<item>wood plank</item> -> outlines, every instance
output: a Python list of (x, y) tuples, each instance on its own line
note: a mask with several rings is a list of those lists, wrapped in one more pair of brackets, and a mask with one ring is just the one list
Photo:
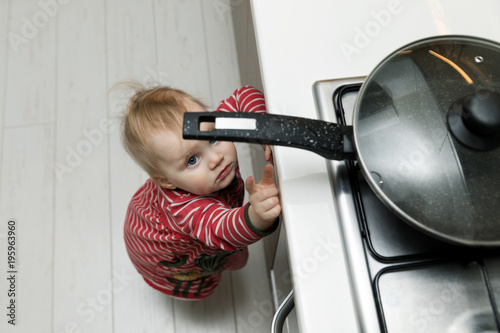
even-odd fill
[(6, 87), (6, 93), (9, 97), (6, 101), (7, 110), (13, 110), (5, 114), (5, 126), (11, 126), (31, 124), (52, 122), (54, 118), (55, 57), (55, 30), (57, 18), (56, 14), (52, 16), (46, 13), (36, 1), (10, 1), (10, 23), (8, 31), (9, 46), (7, 49), (9, 62), (6, 75), (10, 78), (9, 83)]
[[(1, 45), (0, 50), (0, 155), (3, 139), (3, 126), (5, 115), (6, 99), (5, 88), (7, 84), (7, 59), (9, 47), (9, 41), (6, 37), (0, 44)], [(9, 10), (9, 1), (0, 1), (0, 36), (8, 36), (7, 32), (9, 28), (10, 21), (8, 20)], [(1, 169), (1, 162), (0, 164), (0, 171)]]
[(230, 272), (223, 272), (221, 282), (212, 295), (201, 301), (191, 301), (175, 300), (174, 304), (175, 310), (175, 333), (209, 333), (232, 332), (236, 332), (234, 317), (232, 298), (231, 281)]
[(200, 333), (204, 332), (205, 322), (204, 318), (205, 316), (205, 303), (202, 301), (198, 302), (196, 301), (192, 302), (179, 300), (174, 300), (175, 328), (175, 333)]
[(97, 0), (88, 0), (69, 3), (61, 7), (58, 14), (57, 91), (57, 107), (56, 158), (60, 166), (63, 165), (67, 168), (57, 174), (55, 201), (54, 278), (54, 331), (59, 332), (69, 331), (112, 332), (112, 304), (114, 289), (117, 283), (111, 267), (108, 143), (107, 134), (108, 130), (106, 101), (105, 14), (104, 2)]
[(236, 332), (234, 317), (234, 309), (232, 289), (232, 283), (231, 272), (225, 270), (222, 274), (221, 284), (217, 288), (215, 292), (204, 301), (205, 305), (205, 316), (204, 320), (205, 324), (205, 328), (204, 332), (208, 333), (231, 332)]
[(209, 68), (210, 81), (212, 89), (212, 98), (216, 103), (228, 97), (235, 89), (240, 87), (241, 83), (239, 74), (237, 54), (231, 15), (231, 6), (225, 1), (202, 1), (203, 19), (206, 43)]
[(257, 49), (255, 33), (252, 14), (251, 7), (247, 0), (246, 2), (247, 4), (247, 35), (246, 42), (247, 46), (246, 55), (246, 61), (243, 67), (244, 73), (242, 77), (242, 84), (244, 85), (248, 84), (253, 86), (262, 91), (263, 91), (263, 86), (260, 72), (260, 68)]
[[(52, 315), (51, 311), (53, 278), (52, 264), (53, 196), (54, 175), (52, 166), (53, 156), (53, 124), (8, 128), (4, 130), (5, 141), (2, 150), (2, 168), (0, 192), (0, 235), (1, 253), (5, 275), (7, 262), (7, 223), (10, 218), (16, 218), (16, 249), (15, 284), (13, 297), (8, 297), (7, 292), (10, 288), (10, 283), (5, 276), (0, 280), (1, 300), (4, 311), (0, 325), (0, 332), (52, 332)], [(12, 298), (15, 302), (15, 326), (8, 324), (5, 307)]]
[(273, 304), (267, 272), (264, 257), (263, 241), (259, 241), (249, 247), (249, 258), (246, 266), (240, 270), (231, 272), (236, 324), (238, 333), (246, 333), (269, 332), (274, 312)]
[(200, 0), (190, 1), (169, 1), (155, 0), (158, 57), (159, 70), (164, 74), (162, 83), (181, 89), (198, 98), (211, 107), (218, 101), (214, 101), (211, 91), (211, 84), (209, 76), (209, 64), (207, 60), (207, 53), (203, 22), (203, 15)]
[[(128, 91), (113, 90), (109, 98), (108, 111), (114, 129), (110, 134), (110, 164), (112, 228), (113, 262), (114, 271), (123, 272), (127, 279), (126, 285), (121, 292), (114, 294), (114, 331), (119, 333), (152, 332), (174, 332), (173, 311), (172, 299), (148, 286), (132, 265), (125, 249), (123, 234), (123, 225), (128, 204), (133, 195), (148, 177), (133, 161), (122, 147), (119, 135), (119, 117), (128, 102)], [(152, 1), (135, 1), (131, 0), (125, 1), (112, 0), (107, 2), (107, 27), (108, 87), (112, 87), (117, 83), (129, 78), (134, 79), (146, 85), (162, 84), (168, 74), (160, 72), (157, 64), (154, 9)]]
[[(154, 21), (152, 0), (141, 1), (140, 4), (132, 0), (108, 0), (107, 0), (106, 27), (108, 47), (107, 54), (108, 59), (107, 66), (108, 83), (110, 88), (118, 82), (129, 79), (134, 79), (142, 83), (157, 82), (159, 78), (157, 75), (157, 63), (155, 39)], [(119, 111), (115, 109), (111, 109), (112, 112)]]
[(248, 0), (240, 0), (238, 4), (232, 7), (229, 4), (226, 8), (230, 11), (233, 25), (234, 35), (236, 50), (238, 61), (238, 66), (241, 80), (243, 85), (245, 84), (246, 80), (245, 81), (246, 76), (247, 64), (249, 56), (247, 51), (248, 49), (248, 24), (250, 5)]
[[(54, 128), (52, 124), (54, 104), (54, 81), (53, 77), (55, 62), (55, 20), (46, 20), (44, 28), (40, 27), (28, 38), (22, 36), (23, 26), (28, 23), (40, 9), (36, 2), (3, 1), (0, 7), (0, 16), (4, 17), (0, 31), (6, 36), (0, 57), (2, 83), (0, 83), (2, 140), (0, 148), (1, 156), (0, 215), (1, 222), (0, 237), (2, 257), (6, 258), (5, 228), (9, 218), (15, 218), (17, 222), (17, 259), (18, 267), (16, 281), (16, 326), (8, 324), (6, 319), (1, 321), (0, 328), (1, 332), (52, 331), (52, 248), (53, 212), (53, 158)], [(16, 40), (18, 35), (24, 42), (17, 48), (11, 42)], [(3, 291), (7, 291), (7, 280), (3, 278), (0, 284)], [(2, 292), (1, 302), (7, 301), (7, 295)], [(44, 303), (35, 303), (32, 299), (43, 299)], [(32, 125), (43, 122), (45, 125)]]
[(256, 43), (251, 8), (249, 0), (238, 0), (229, 6), (233, 24), (238, 60), (239, 69), (242, 85), (251, 85), (262, 91), (263, 88), (261, 80)]

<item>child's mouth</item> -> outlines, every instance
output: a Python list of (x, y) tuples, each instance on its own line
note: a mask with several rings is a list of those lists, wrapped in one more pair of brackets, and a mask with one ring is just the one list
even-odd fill
[(220, 181), (224, 179), (230, 172), (232, 169), (232, 164), (233, 163), (229, 164), (222, 170), (218, 176), (216, 181)]

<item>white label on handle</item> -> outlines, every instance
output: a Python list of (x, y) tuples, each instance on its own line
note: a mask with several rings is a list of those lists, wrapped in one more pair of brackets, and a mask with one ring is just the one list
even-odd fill
[(223, 118), (225, 117), (218, 118), (218, 116), (215, 120), (215, 129), (224, 129), (247, 130), (256, 130), (256, 119), (248, 118)]

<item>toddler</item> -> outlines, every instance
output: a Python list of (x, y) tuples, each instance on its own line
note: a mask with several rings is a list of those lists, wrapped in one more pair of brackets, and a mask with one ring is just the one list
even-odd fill
[[(278, 192), (273, 179), (273, 165), (265, 165), (262, 181), (256, 185), (252, 176), (244, 182), (249, 195), (249, 203), (243, 205), (244, 187), (239, 170), (236, 150), (233, 142), (183, 140), (182, 135), (183, 112), (205, 112), (206, 108), (200, 101), (180, 90), (162, 86), (154, 88), (136, 87), (135, 95), (130, 100), (127, 112), (122, 119), (122, 140), (125, 148), (132, 158), (149, 174), (150, 178), (134, 195), (127, 210), (124, 232), (126, 248), (132, 263), (150, 286), (172, 297), (191, 300), (202, 299), (211, 294), (220, 282), (222, 270), (241, 269), (246, 263), (248, 256), (247, 246), (273, 232), (278, 226), (278, 217), (281, 211)], [(265, 102), (262, 93), (253, 87), (247, 86), (236, 90), (228, 99), (222, 101), (215, 112), (266, 112)], [(266, 160), (271, 161), (271, 149), (265, 146)]]

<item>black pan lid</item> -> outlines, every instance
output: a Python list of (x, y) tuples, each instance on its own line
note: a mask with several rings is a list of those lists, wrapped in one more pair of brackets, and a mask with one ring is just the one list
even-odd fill
[(353, 123), (356, 147), (361, 168), (377, 195), (397, 213), (413, 225), (435, 236), (454, 243), (483, 246), (500, 246), (500, 171), (500, 44), (491, 41), (467, 36), (439, 36), (418, 41), (402, 48), (385, 59), (368, 77), (361, 89), (357, 99)]

